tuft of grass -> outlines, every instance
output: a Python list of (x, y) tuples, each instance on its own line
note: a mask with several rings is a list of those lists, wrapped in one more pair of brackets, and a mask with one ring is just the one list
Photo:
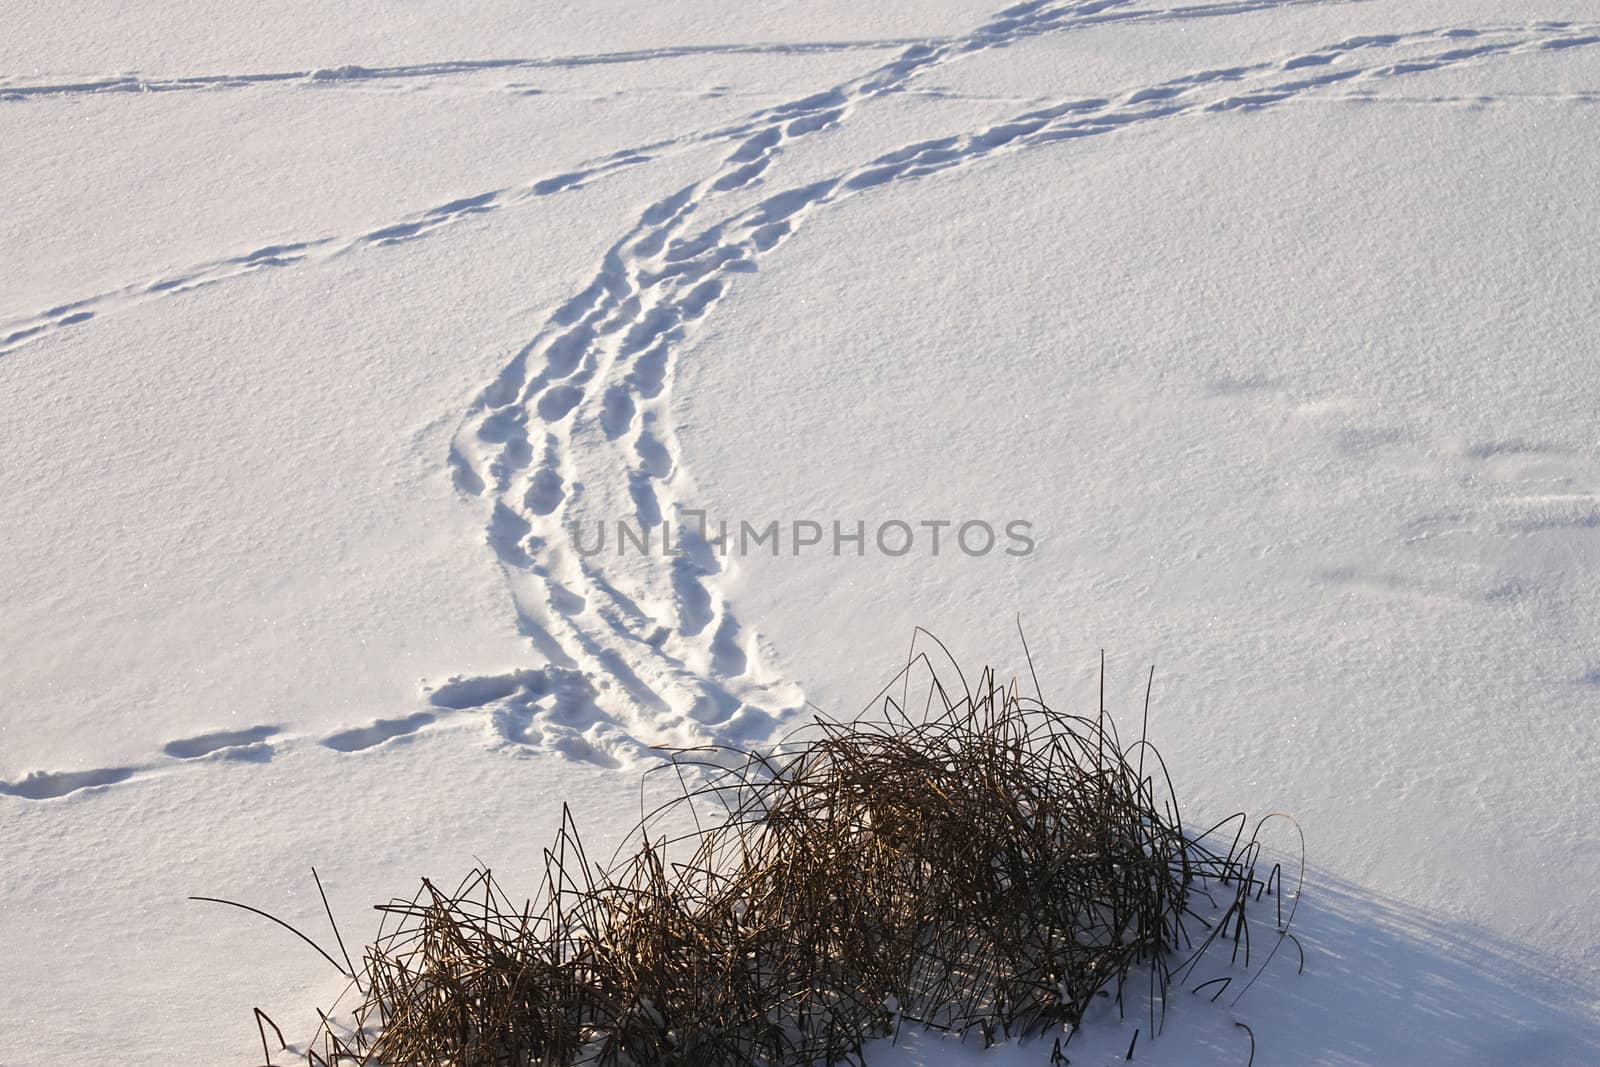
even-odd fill
[[(1170, 993), (1215, 945), (1250, 968), (1250, 916), (1270, 893), (1272, 952), (1289, 935), (1281, 865), (1257, 877), (1263, 854), (1242, 813), (1197, 835), (1184, 828), (1163, 760), (1144, 737), (1124, 745), (1103, 706), (1093, 717), (1059, 712), (988, 671), (949, 687), (926, 656), (916, 656), (866, 713), (846, 721), (820, 717), (766, 753), (722, 748), (664, 751), (671, 797), (642, 816), (626, 848), (605, 865), (590, 861), (570, 811), (565, 809), (535, 897), (515, 905), (488, 869), (475, 870), (450, 891), (424, 880), (416, 896), (379, 906), (385, 921), (351, 975), (357, 999), (346, 1026), (324, 1018), (307, 1062), (478, 1067), (550, 1065), (811, 1065), (861, 1061), (864, 1043), (913, 1025), (985, 1042), (1055, 1033), (1057, 1057), (1098, 998), (1113, 997), (1120, 1010), (1135, 975), (1147, 986), (1152, 1034)], [(1208, 843), (1235, 827), (1228, 847)]]

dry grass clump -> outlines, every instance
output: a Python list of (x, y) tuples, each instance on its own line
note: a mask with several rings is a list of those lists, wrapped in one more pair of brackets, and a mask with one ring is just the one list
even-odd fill
[(353, 977), (360, 1001), (350, 1026), (323, 1025), (309, 1062), (407, 1065), (805, 1065), (859, 1062), (864, 1042), (915, 1025), (988, 1041), (1053, 1032), (1069, 1038), (1098, 995), (1124, 1003), (1124, 987), (1135, 974), (1148, 989), (1152, 1028), (1169, 989), (1220, 939), (1249, 966), (1246, 906), (1277, 892), (1276, 943), (1287, 936), (1279, 868), (1258, 879), (1259, 845), (1241, 843), (1244, 817), (1225, 851), (1184, 830), (1160, 757), (1142, 740), (1123, 746), (1108, 715), (1063, 714), (984, 673), (973, 687), (949, 692), (928, 668), (927, 706), (912, 714), (906, 677), (874, 713), (850, 721), (818, 720), (768, 754), (720, 749), (670, 752), (674, 796), (641, 820), (632, 849), (604, 866), (591, 862), (566, 811), (536, 897), (516, 906), (484, 869), (447, 893), (426, 880), (414, 898), (381, 906), (385, 924)]

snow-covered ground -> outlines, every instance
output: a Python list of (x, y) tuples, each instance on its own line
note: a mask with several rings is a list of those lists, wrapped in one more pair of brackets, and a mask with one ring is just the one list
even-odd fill
[[(1253, 1028), (1259, 1064), (1600, 1063), (1600, 387), (1593, 347), (1600, 330), (1600, 4), (1590, 0), (1091, 0), (1025, 3), (586, 4), (122, 5), (8, 11), (0, 51), (0, 379), (5, 454), (0, 483), (0, 1063), (256, 1063), (254, 1005), (302, 1039), (343, 984), (305, 945), (251, 916), (185, 900), (192, 893), (244, 899), (314, 933), (326, 924), (308, 868), (317, 866), (350, 940), (370, 934), (369, 904), (487, 861), (510, 889), (529, 892), (564, 799), (595, 838), (621, 835), (637, 810), (637, 773), (650, 743), (763, 742), (817, 707), (854, 712), (904, 660), (914, 625), (930, 627), (965, 661), (1025, 673), (1017, 615), (1051, 702), (1092, 709), (1103, 647), (1112, 710), (1134, 713), (1155, 663), (1151, 730), (1194, 817), (1290, 810), (1305, 828), (1312, 867), (1297, 918), (1306, 973), (1281, 955), (1238, 1005), (1187, 997), (1138, 1062), (1243, 1064)], [(1043, 1064), (1048, 1044), (984, 1052), (926, 1038), (875, 1052), (873, 1063)], [(1119, 1058), (1140, 1020), (1102, 1019), (1073, 1039), (1074, 1063)], [(686, 553), (619, 551), (616, 532), (666, 519)], [(701, 516), (731, 526), (728, 552), (694, 537)], [(989, 552), (963, 551), (964, 522), (998, 531)], [(739, 537), (778, 522), (778, 552)]]

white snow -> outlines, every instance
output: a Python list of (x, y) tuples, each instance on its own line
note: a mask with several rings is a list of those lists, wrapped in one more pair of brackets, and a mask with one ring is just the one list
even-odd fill
[[(309, 867), (320, 871), (348, 941), (371, 934), (368, 905), (487, 861), (510, 890), (530, 892), (563, 800), (597, 841), (615, 841), (638, 812), (637, 774), (652, 743), (763, 742), (817, 706), (846, 715), (876, 692), (926, 625), (966, 662), (1024, 674), (1018, 615), (1047, 697), (1062, 708), (1093, 707), (1102, 647), (1110, 706), (1131, 722), (1155, 663), (1151, 731), (1195, 820), (1289, 810), (1306, 830), (1311, 868), (1296, 923), (1307, 966), (1281, 952), (1244, 1000), (1179, 997), (1154, 1041), (1141, 1003), (1085, 1025), (1066, 1050), (1075, 1062), (1134, 1062), (1242, 1064), (1254, 1031), (1258, 1064), (1600, 1062), (1600, 728), (1600, 379), (1592, 368), (1600, 268), (1600, 3), (1282, 0), (882, 4), (440, 4), (88, 6), (16, 12), (0, 45), (0, 391), (5, 457), (0, 488), (0, 961), (0, 1063), (257, 1063), (254, 1005), (303, 1042), (343, 983), (311, 950), (263, 920), (184, 897), (230, 896), (328, 939)], [(780, 553), (584, 554), (573, 537), (619, 521), (694, 525), (685, 511), (782, 530)], [(1049, 1041), (982, 1052), (924, 1035), (873, 1050), (873, 1064), (1046, 1064)], [(790, 547), (795, 521), (869, 530), (864, 556)], [(975, 559), (951, 540), (972, 519), (1001, 529), (1001, 547)], [(901, 558), (876, 550), (871, 532), (898, 519), (919, 539)], [(1027, 521), (1036, 551), (1005, 555), (1004, 525)], [(921, 521), (951, 521), (936, 557)]]

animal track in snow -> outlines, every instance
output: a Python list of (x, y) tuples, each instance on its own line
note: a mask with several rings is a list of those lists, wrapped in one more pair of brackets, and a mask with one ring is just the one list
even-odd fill
[(281, 731), (278, 726), (256, 726), (241, 730), (215, 732), (170, 742), (162, 748), (165, 755), (179, 759), (187, 760), (216, 755), (226, 758), (264, 761), (271, 758), (272, 748), (264, 742)]
[(376, 746), (395, 739), (407, 737), (435, 721), (435, 715), (426, 711), (395, 719), (379, 719), (366, 726), (343, 730), (324, 738), (322, 743), (325, 747), (341, 752), (355, 752)]
[(0, 781), (0, 794), (9, 795), (31, 800), (43, 800), (59, 798), (80, 791), (97, 789), (125, 781), (134, 776), (135, 768), (122, 767), (80, 771), (56, 772), (33, 772), (16, 782)]
[(129, 73), (84, 80), (30, 82), (0, 81), (0, 103), (97, 94), (199, 92), (270, 87), (296, 86), (309, 88), (350, 87), (385, 81), (426, 81), (498, 71), (560, 69), (659, 62), (682, 58), (740, 55), (809, 55), (844, 52), (892, 50), (912, 42), (900, 39), (854, 41), (691, 45), (560, 56), (447, 61), (372, 67), (356, 65), (265, 72), (152, 77)]

